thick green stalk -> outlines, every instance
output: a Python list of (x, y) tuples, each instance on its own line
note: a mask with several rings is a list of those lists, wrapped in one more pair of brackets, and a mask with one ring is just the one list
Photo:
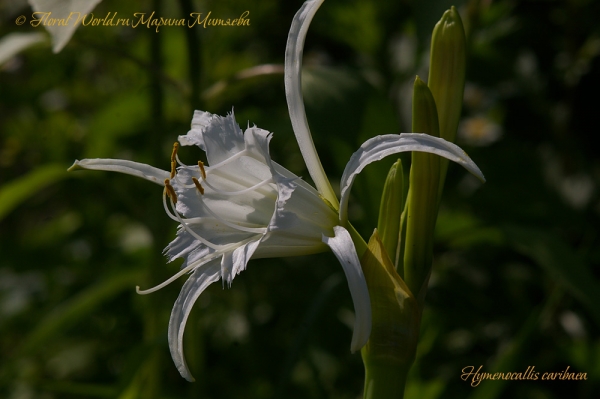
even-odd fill
[[(466, 40), (463, 26), (460, 16), (455, 7), (452, 7), (443, 14), (441, 19), (434, 28), (431, 42), (430, 65), (428, 84), (436, 104), (439, 118), (439, 137), (451, 142), (455, 141), (457, 130), (462, 108), (466, 65)], [(442, 192), (449, 161), (445, 159), (440, 159), (440, 175), (438, 193), (438, 203)]]
[[(404, 280), (421, 304), (423, 300), (432, 265), (433, 235), (437, 213), (437, 203), (440, 167), (440, 157), (430, 153), (413, 152), (410, 173), (410, 186), (407, 200), (408, 204), (406, 219), (406, 232), (404, 248)], [(413, 132), (425, 133), (435, 136), (439, 136), (439, 129), (436, 105), (432, 95), (428, 87), (418, 76), (415, 81), (413, 95)]]
[(403, 399), (407, 375), (415, 357), (418, 337), (420, 313), (417, 302), (407, 286), (397, 272), (388, 255), (378, 234), (376, 229), (369, 241), (368, 248), (361, 259), (361, 263), (370, 294), (372, 318), (372, 330), (369, 340), (361, 352), (365, 369), (365, 378), (364, 399)]
[(365, 366), (365, 376), (364, 399), (403, 399), (408, 373), (412, 363), (408, 364), (388, 363), (384, 362), (370, 361), (363, 356), (363, 362)]

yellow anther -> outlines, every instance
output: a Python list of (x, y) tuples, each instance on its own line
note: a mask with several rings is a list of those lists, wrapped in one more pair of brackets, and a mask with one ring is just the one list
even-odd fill
[(199, 192), (203, 195), (204, 193), (204, 189), (198, 180), (194, 177), (192, 177), (192, 180)]
[(206, 179), (206, 171), (205, 173), (204, 163), (202, 161), (198, 161), (198, 165), (202, 175), (203, 179)]
[(165, 179), (164, 181), (166, 194), (168, 195), (173, 202), (173, 203), (177, 203), (177, 197), (174, 189), (170, 183), (170, 181), (169, 179)]
[(175, 177), (176, 173), (176, 168), (177, 162), (175, 161), (171, 161), (171, 169), (170, 178), (173, 179)]
[(176, 156), (178, 151), (179, 145), (178, 141), (173, 144), (173, 147), (171, 157), (171, 163), (176, 162)]

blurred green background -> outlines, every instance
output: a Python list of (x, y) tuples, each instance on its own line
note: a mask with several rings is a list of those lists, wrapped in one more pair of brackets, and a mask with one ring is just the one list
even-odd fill
[[(161, 252), (177, 231), (161, 207), (161, 188), (130, 176), (100, 172), (65, 172), (75, 159), (94, 157), (126, 158), (168, 169), (172, 143), (189, 129), (193, 108), (223, 115), (233, 109), (242, 128), (249, 122), (274, 133), (271, 148), (272, 159), (310, 181), (291, 129), (284, 94), (282, 67), (289, 24), (303, 1), (191, 0), (102, 1), (93, 12), (101, 17), (112, 11), (126, 18), (139, 11), (179, 19), (191, 10), (231, 19), (249, 10), (250, 26), (180, 28), (80, 27), (63, 51), (53, 55), (48, 38), (0, 64), (0, 397), (14, 399), (43, 398), (360, 398), (364, 376), (360, 355), (349, 353), (353, 308), (341, 268), (331, 253), (295, 258), (253, 260), (229, 289), (215, 283), (199, 298), (186, 329), (185, 349), (196, 384), (182, 380), (172, 362), (166, 345), (169, 312), (185, 278), (149, 296), (136, 295), (135, 286), (150, 287), (176, 273), (179, 262), (167, 263)], [(417, 361), (410, 375), (407, 399), (597, 398), (600, 393), (600, 222), (600, 157), (593, 141), (600, 131), (597, 107), (600, 84), (600, 2), (589, 0), (543, 1), (436, 1), (326, 0), (308, 32), (304, 58), (304, 93), (308, 117), (325, 169), (336, 186), (348, 158), (364, 140), (375, 135), (409, 131), (413, 76), (427, 77), (429, 37), (435, 23), (452, 3), (459, 7), (468, 35), (468, 65), (463, 116), (457, 142), (480, 167), (488, 180), (484, 186), (458, 166), (450, 169), (436, 231), (434, 270), (427, 298)], [(369, 167), (356, 179), (349, 217), (366, 239), (375, 227), (383, 181), (394, 156)], [(461, 378), (462, 368), (482, 365), (485, 371), (523, 372), (530, 366), (541, 372), (585, 372), (587, 381), (485, 381), (475, 388)], [(32, 15), (26, 1), (0, 0), (0, 39), (11, 33), (44, 33), (43, 28), (14, 24), (18, 15)], [(190, 164), (202, 156), (198, 148), (182, 148), (180, 158)]]

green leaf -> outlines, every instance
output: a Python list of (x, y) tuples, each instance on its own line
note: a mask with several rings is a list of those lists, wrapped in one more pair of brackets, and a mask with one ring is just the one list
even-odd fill
[(522, 254), (532, 259), (554, 277), (556, 282), (562, 286), (586, 307), (600, 327), (600, 290), (600, 285), (587, 264), (561, 239), (553, 233), (534, 228), (514, 226), (504, 227), (506, 237), (514, 248)]
[(61, 180), (67, 176), (67, 165), (59, 164), (47, 164), (36, 169), (0, 187), (0, 221), (9, 213), (16, 208), (19, 204), (49, 185)]
[(90, 123), (89, 131), (86, 138), (86, 150), (83, 158), (107, 157), (112, 155), (117, 145), (117, 140), (122, 137), (129, 136), (140, 131), (140, 126), (147, 120), (149, 107), (147, 98), (141, 93), (138, 92), (134, 93), (126, 93), (114, 99), (95, 114), (94, 118)]
[(96, 398), (114, 398), (116, 393), (118, 392), (117, 388), (112, 386), (106, 385), (82, 383), (67, 381), (52, 381), (48, 382), (42, 382), (39, 387), (45, 391), (49, 391), (53, 393), (77, 396), (77, 397)]
[(86, 289), (49, 313), (25, 339), (21, 351), (25, 353), (31, 353), (57, 334), (75, 324), (92, 311), (99, 306), (127, 289), (132, 289), (136, 281), (140, 281), (143, 275), (141, 271), (136, 270), (116, 275), (110, 277)]
[[(564, 296), (562, 290), (558, 289), (553, 291), (551, 295), (547, 297), (544, 304), (532, 310), (529, 316), (523, 323), (521, 328), (510, 343), (499, 353), (494, 362), (489, 368), (482, 368), (481, 373), (485, 372), (493, 374), (499, 372), (501, 373), (522, 371), (518, 368), (524, 363), (523, 352), (539, 326), (540, 322), (545, 316)], [(510, 380), (501, 379), (497, 380), (480, 382), (469, 399), (494, 399), (500, 397), (505, 386)], [(473, 376), (467, 378), (466, 382), (477, 384), (477, 381), (473, 382)], [(527, 370), (527, 365), (521, 369), (524, 374)], [(475, 366), (474, 373), (479, 366)]]
[[(522, 354), (525, 346), (532, 337), (539, 323), (540, 316), (543, 310), (537, 308), (531, 314), (515, 337), (507, 348), (503, 349), (490, 368), (482, 368), (481, 372), (491, 373), (502, 372), (517, 372), (522, 358)], [(511, 381), (501, 379), (492, 381), (482, 381), (475, 388), (473, 393), (468, 399), (494, 399), (500, 397), (506, 384)], [(550, 298), (546, 305), (546, 307), (553, 302)], [(467, 379), (466, 382), (473, 383), (473, 379)], [(473, 372), (477, 371), (478, 366), (474, 366)]]

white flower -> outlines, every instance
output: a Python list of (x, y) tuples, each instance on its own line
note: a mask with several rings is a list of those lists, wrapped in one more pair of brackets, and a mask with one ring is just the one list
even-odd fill
[(183, 258), (184, 262), (180, 271), (171, 278), (158, 286), (139, 293), (151, 293), (185, 274), (191, 274), (182, 289), (172, 311), (169, 326), (169, 345), (174, 362), (183, 377), (193, 382), (185, 361), (182, 345), (184, 328), (193, 304), (207, 287), (220, 279), (230, 284), (236, 275), (245, 269), (250, 258), (290, 256), (316, 253), (331, 249), (338, 259), (346, 275), (356, 314), (351, 350), (356, 351), (367, 342), (371, 329), (371, 311), (368, 291), (354, 244), (347, 229), (347, 206), (350, 189), (356, 175), (368, 164), (391, 154), (406, 151), (423, 151), (437, 154), (459, 163), (483, 180), (480, 170), (460, 148), (441, 139), (421, 134), (384, 135), (370, 139), (351, 157), (342, 177), (341, 203), (337, 199), (323, 170), (315, 150), (305, 116), (300, 87), (300, 72), (303, 44), (308, 26), (322, 0), (305, 2), (294, 18), (287, 43), (285, 71), (286, 95), (293, 127), (310, 174), (317, 186), (317, 190), (289, 171), (271, 160), (268, 145), (272, 134), (256, 127), (250, 127), (243, 133), (235, 121), (233, 113), (223, 117), (200, 111), (194, 113), (192, 128), (187, 135), (178, 137), (181, 145), (196, 145), (206, 152), (208, 164), (185, 165), (178, 159), (176, 143), (171, 160), (171, 172), (131, 161), (107, 159), (86, 159), (75, 162), (71, 169), (81, 168), (121, 172), (144, 178), (163, 186), (163, 203), (168, 216), (180, 223), (177, 237), (164, 250), (169, 259)]
[(197, 145), (206, 152), (208, 167), (201, 163), (190, 167), (181, 163), (174, 146), (171, 172), (126, 160), (98, 159), (86, 159), (75, 162), (72, 169), (78, 168), (115, 171), (134, 175), (164, 186), (163, 201), (167, 215), (180, 223), (176, 239), (168, 245), (165, 252), (169, 260), (185, 258), (181, 270), (171, 278), (158, 286), (139, 293), (149, 293), (161, 288), (184, 274), (191, 273), (174, 306), (169, 325), (169, 344), (174, 361), (182, 375), (189, 380), (193, 380), (186, 365), (182, 347), (183, 333), (187, 318), (195, 301), (208, 285), (221, 279), (230, 284), (236, 275), (245, 269), (250, 258), (304, 255), (326, 251), (328, 244), (339, 258), (348, 259), (342, 262), (354, 301), (357, 314), (357, 321), (352, 342), (352, 349), (357, 350), (365, 344), (370, 332), (370, 303), (367, 289), (353, 244), (347, 231), (338, 225), (338, 213), (312, 186), (271, 160), (268, 149), (271, 133), (256, 127), (250, 127), (243, 133), (235, 121), (233, 113), (223, 117), (196, 110), (189, 133), (178, 138), (181, 145)]

